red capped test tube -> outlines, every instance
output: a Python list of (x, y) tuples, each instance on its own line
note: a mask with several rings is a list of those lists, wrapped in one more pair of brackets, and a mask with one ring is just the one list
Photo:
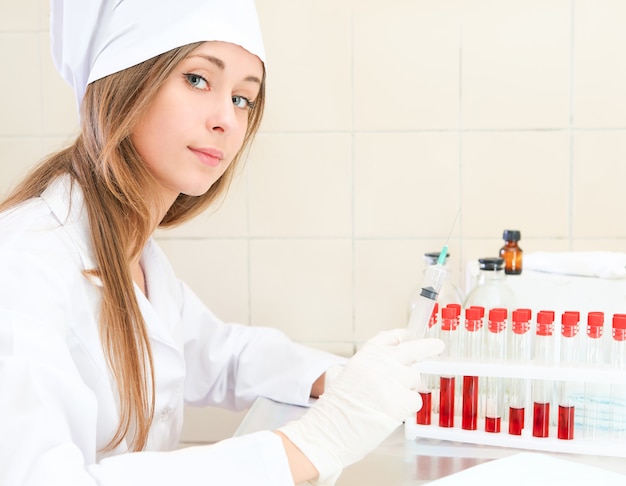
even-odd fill
[[(524, 308), (513, 311), (511, 318), (511, 347), (508, 353), (509, 359), (515, 363), (529, 363), (531, 358), (531, 334), (529, 331), (531, 327), (532, 311)], [(525, 413), (527, 380), (520, 378), (514, 378), (511, 383), (509, 402), (509, 435), (521, 435), (525, 424)]]
[[(446, 347), (443, 353), (444, 357), (453, 358), (458, 358), (458, 334), (459, 318), (458, 309), (452, 306), (447, 306), (442, 309), (440, 336)], [(448, 428), (454, 427), (455, 401), (455, 376), (441, 376), (439, 388), (439, 426)]]
[[(508, 312), (506, 308), (494, 308), (489, 311), (485, 352), (485, 358), (496, 365), (504, 361), (506, 350), (506, 337), (505, 333), (507, 316)], [(485, 431), (491, 433), (499, 433), (501, 430), (501, 422), (503, 414), (503, 378), (488, 376), (486, 380), (485, 409)]]
[[(559, 355), (559, 364), (562, 366), (574, 366), (580, 363), (579, 353), (578, 334), (580, 313), (575, 311), (567, 311), (562, 314), (561, 321), (561, 331)], [(575, 408), (575, 384), (569, 381), (564, 381), (559, 384), (559, 397), (557, 431), (557, 438), (564, 440), (570, 440), (574, 439)]]
[[(478, 360), (482, 359), (483, 325), (480, 309), (473, 307), (465, 309), (464, 358), (468, 360)], [(462, 428), (466, 430), (477, 430), (479, 396), (479, 380), (478, 376), (463, 375), (462, 398)]]
[[(535, 437), (544, 438), (549, 436), (550, 416), (550, 406), (552, 399), (552, 382), (545, 380), (535, 380), (533, 384), (532, 394), (533, 402), (533, 428), (532, 435)], [(550, 365), (554, 363), (553, 332), (554, 312), (543, 310), (537, 314), (535, 344), (535, 351), (534, 362), (538, 365)]]
[[(602, 438), (608, 430), (605, 414), (605, 404), (608, 393), (608, 385), (600, 382), (593, 382), (587, 381), (584, 386), (584, 395), (583, 432), (585, 439), (592, 440)], [(606, 364), (603, 346), (604, 312), (589, 312), (587, 321), (586, 338), (586, 367), (590, 369), (596, 369), (599, 373)]]
[[(422, 382), (424, 389), (418, 391), (422, 399), (422, 407), (416, 414), (416, 423), (420, 425), (431, 425), (433, 404), (432, 403), (432, 399), (434, 380), (432, 375), (422, 375)], [(438, 337), (438, 330), (436, 326), (438, 313), (438, 303), (435, 302), (432, 314), (428, 324), (428, 328), (426, 332), (426, 337)]]
[[(624, 400), (626, 397), (626, 384), (611, 384), (610, 397), (610, 423), (611, 439), (621, 442), (626, 441), (626, 412), (624, 406)], [(611, 365), (614, 370), (620, 370), (626, 373), (626, 314), (616, 314), (613, 316), (612, 327)]]

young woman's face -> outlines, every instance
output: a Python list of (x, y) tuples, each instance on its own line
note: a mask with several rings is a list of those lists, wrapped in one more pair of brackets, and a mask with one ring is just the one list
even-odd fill
[(248, 123), (249, 110), (259, 94), (263, 72), (263, 66), (259, 58), (237, 45), (221, 42), (205, 42), (177, 66), (162, 87), (140, 123), (133, 131), (132, 140), (136, 149), (161, 185), (167, 202), (172, 203), (180, 193), (195, 196), (203, 195), (225, 171), (242, 146)]

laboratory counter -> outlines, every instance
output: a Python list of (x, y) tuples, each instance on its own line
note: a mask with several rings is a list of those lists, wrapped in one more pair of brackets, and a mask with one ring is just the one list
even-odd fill
[[(495, 459), (521, 458), (516, 463), (504, 464), (509, 472), (508, 485), (519, 484), (569, 484), (588, 484), (589, 478), (600, 480), (603, 485), (626, 485), (626, 458), (558, 453), (549, 453), (430, 439), (409, 440), (405, 438), (404, 426), (401, 426), (376, 449), (359, 462), (346, 468), (337, 482), (336, 486), (412, 486), (425, 484), (435, 481), (450, 484), (468, 484), (471, 478), (463, 478), (462, 474), (480, 471), (471, 467), (481, 465), (485, 470), (481, 478), (483, 485), (501, 483), (502, 477), (495, 467), (504, 462)], [(241, 435), (262, 430), (272, 430), (302, 415), (307, 408), (284, 404), (261, 398), (252, 405), (234, 435)], [(545, 482), (530, 476), (526, 478), (535, 463), (540, 465)], [(521, 470), (511, 476), (510, 471), (517, 467)], [(488, 479), (490, 473), (494, 479), (492, 483)], [(538, 459), (555, 463), (537, 462)]]

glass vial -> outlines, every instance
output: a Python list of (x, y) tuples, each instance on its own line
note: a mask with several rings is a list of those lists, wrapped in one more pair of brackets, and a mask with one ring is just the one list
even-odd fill
[(505, 274), (518, 275), (522, 273), (522, 262), (523, 250), (519, 247), (518, 243), (521, 238), (521, 232), (518, 230), (504, 230), (503, 235), (504, 245), (499, 252), (499, 256), (503, 258), (505, 262)]
[[(422, 374), (422, 389), (418, 390), (419, 393), (422, 399), (422, 407), (416, 414), (416, 423), (420, 425), (431, 425), (433, 405), (433, 389), (436, 388), (435, 377), (429, 374)], [(426, 337), (439, 338), (439, 330), (437, 326), (438, 308), (438, 303), (435, 302), (434, 308), (428, 324), (428, 329), (426, 332)]]
[[(610, 417), (611, 423), (610, 427), (611, 435), (611, 439), (622, 443), (626, 441), (626, 385), (613, 383), (611, 387), (610, 407), (611, 413)], [(612, 330), (611, 365), (614, 370), (619, 370), (623, 373), (626, 372), (626, 314), (617, 314), (613, 315)]]
[(481, 258), (478, 260), (479, 264), (479, 272), (477, 282), (474, 288), (470, 291), (465, 300), (464, 307), (480, 306), (486, 309), (497, 308), (505, 308), (512, 312), (515, 303), (514, 294), (512, 290), (506, 282), (506, 276), (504, 272), (504, 258), (494, 257), (496, 258)]

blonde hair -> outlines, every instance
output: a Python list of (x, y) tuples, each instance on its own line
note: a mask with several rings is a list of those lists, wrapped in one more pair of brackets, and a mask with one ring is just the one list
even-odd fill
[[(104, 353), (117, 386), (120, 398), (120, 420), (116, 433), (103, 450), (112, 451), (125, 439), (130, 439), (129, 449), (139, 451), (145, 447), (155, 408), (153, 360), (148, 332), (137, 302), (130, 267), (131, 259), (138, 257), (152, 232), (151, 215), (158, 200), (155, 180), (131, 143), (131, 133), (173, 69), (202, 43), (196, 43), (178, 48), (90, 84), (87, 89), (81, 108), (81, 133), (71, 146), (49, 157), (33, 170), (0, 205), (0, 212), (30, 198), (39, 196), (52, 180), (62, 174), (68, 174), (83, 190), (90, 226), (90, 236), (97, 268), (86, 271), (99, 276), (103, 284), (100, 320), (100, 335)], [(160, 227), (172, 227), (184, 222), (201, 212), (225, 193), (242, 156), (258, 130), (264, 109), (265, 83), (263, 79), (260, 92), (249, 114), (247, 131), (241, 149), (226, 171), (203, 196), (179, 195), (160, 223)]]

